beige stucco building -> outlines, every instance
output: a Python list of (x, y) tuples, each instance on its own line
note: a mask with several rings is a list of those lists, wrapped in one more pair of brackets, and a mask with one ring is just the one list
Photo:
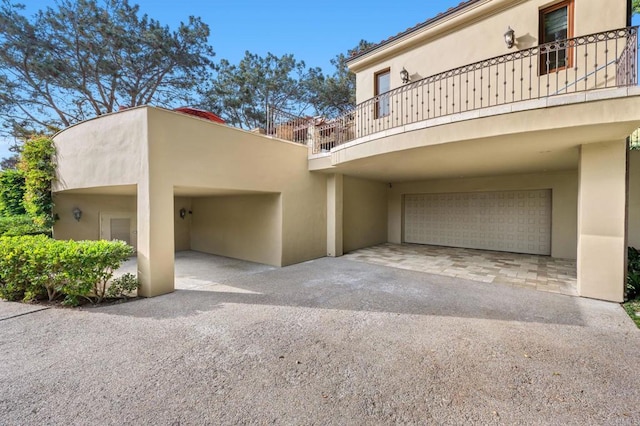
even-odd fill
[[(279, 266), (284, 266), (323, 256), (339, 256), (349, 251), (385, 242), (427, 244), (535, 254), (577, 260), (578, 292), (583, 296), (615, 301), (623, 300), (627, 245), (640, 245), (640, 157), (627, 149), (627, 138), (640, 124), (640, 91), (637, 86), (637, 30), (630, 26), (630, 1), (470, 0), (352, 57), (348, 64), (357, 77), (357, 108), (323, 125), (310, 121), (287, 132), (253, 133), (160, 108), (140, 107), (86, 121), (62, 131), (54, 139), (57, 149), (58, 177), (53, 190), (59, 219), (54, 228), (54, 237), (79, 239), (120, 238), (137, 247), (141, 293), (148, 297), (173, 291), (175, 250), (194, 250)], [(76, 221), (71, 212), (81, 208), (82, 220)]]

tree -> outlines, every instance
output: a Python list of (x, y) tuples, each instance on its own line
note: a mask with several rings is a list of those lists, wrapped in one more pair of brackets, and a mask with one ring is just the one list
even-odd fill
[(640, 13), (640, 0), (632, 0), (632, 8), (633, 14), (637, 14)]
[(43, 136), (45, 135), (29, 127), (29, 123), (26, 121), (19, 122), (14, 120), (3, 122), (4, 132), (0, 132), (0, 134), (5, 133), (13, 139), (8, 149), (12, 154), (8, 157), (0, 159), (0, 170), (14, 170), (18, 168), (23, 145), (28, 140), (39, 136)]
[(17, 169), (19, 163), (20, 157), (21, 147), (18, 143), (14, 143), (7, 149), (12, 153), (10, 156), (0, 159), (0, 170), (6, 171), (9, 170), (13, 170)]
[(127, 0), (59, 0), (54, 8), (39, 11), (31, 20), (24, 16), (24, 6), (5, 0), (0, 0), (0, 118), (11, 123), (17, 123), (25, 120), (31, 125), (51, 132), (91, 117), (111, 112), (123, 106), (135, 106), (153, 103), (164, 105), (187, 103), (195, 89), (209, 78), (212, 67), (211, 58), (214, 53), (207, 41), (210, 29), (198, 18), (190, 17), (188, 23), (182, 23), (175, 32), (144, 15), (140, 16), (138, 5), (131, 6)]
[(313, 74), (307, 83), (311, 94), (311, 103), (319, 114), (330, 117), (335, 117), (355, 107), (356, 101), (355, 97), (356, 83), (355, 74), (349, 70), (346, 63), (350, 57), (371, 47), (373, 44), (362, 39), (357, 46), (347, 52), (347, 55), (341, 53), (331, 60), (332, 65), (336, 68), (332, 76), (325, 76), (321, 74)]
[(221, 60), (217, 70), (217, 77), (213, 80), (210, 88), (203, 98), (201, 106), (213, 111), (225, 119), (228, 124), (248, 129), (260, 127), (265, 127), (267, 106), (272, 106), (284, 111), (296, 114), (302, 113), (309, 106), (309, 96), (308, 87), (305, 83), (310, 73), (322, 73), (319, 69), (307, 70), (304, 62), (296, 60), (292, 54), (285, 54), (280, 57), (268, 52), (265, 58), (247, 51), (243, 59), (236, 65), (231, 64), (228, 60)]

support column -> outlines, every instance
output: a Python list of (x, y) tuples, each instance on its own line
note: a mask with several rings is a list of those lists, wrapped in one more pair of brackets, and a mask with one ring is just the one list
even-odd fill
[(138, 278), (141, 285), (139, 294), (144, 297), (153, 297), (174, 291), (174, 195), (172, 186), (156, 184), (152, 182), (138, 186), (137, 202), (138, 244)]
[(343, 255), (343, 174), (333, 174), (328, 176), (327, 181), (327, 256), (334, 257), (338, 257)]
[(578, 284), (578, 292), (580, 296), (619, 302), (623, 300), (626, 271), (626, 232), (627, 150), (625, 141), (617, 141), (583, 145), (580, 150), (579, 171), (578, 220), (577, 272)]

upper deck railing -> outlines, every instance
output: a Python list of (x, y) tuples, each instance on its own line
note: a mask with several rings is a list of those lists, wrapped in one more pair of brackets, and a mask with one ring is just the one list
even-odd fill
[(386, 130), (422, 121), (454, 114), (522, 101), (606, 88), (637, 85), (637, 27), (628, 27), (568, 39), (560, 40), (513, 52), (460, 67), (408, 83), (359, 104), (352, 110), (334, 119), (320, 124), (310, 119), (303, 119), (304, 123), (296, 122), (297, 136), (299, 142), (303, 133), (313, 146), (313, 152), (327, 151), (334, 147), (352, 140)]

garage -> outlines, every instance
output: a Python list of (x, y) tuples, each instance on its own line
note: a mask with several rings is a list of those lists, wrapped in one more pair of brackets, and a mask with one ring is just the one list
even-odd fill
[(529, 190), (462, 193), (422, 194), (404, 194), (404, 242), (409, 243), (490, 250), (542, 255), (551, 255), (551, 189)]

